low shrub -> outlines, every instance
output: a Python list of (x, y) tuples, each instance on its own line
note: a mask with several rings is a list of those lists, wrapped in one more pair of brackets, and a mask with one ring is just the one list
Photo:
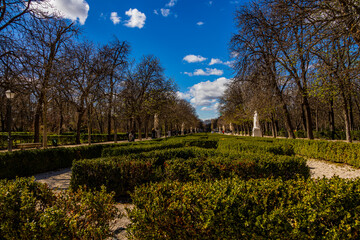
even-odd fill
[(174, 143), (168, 142), (170, 143), (164, 142), (157, 142), (157, 145), (152, 142), (149, 143), (140, 145), (139, 144), (130, 146), (113, 148), (107, 148), (103, 150), (102, 155), (103, 157), (118, 156), (126, 155), (136, 153), (148, 152), (150, 151), (166, 149), (173, 148), (179, 148), (184, 146), (184, 144), (182, 143)]
[(285, 179), (292, 179), (301, 176), (306, 178), (309, 177), (309, 169), (304, 159), (292, 156), (285, 156), (270, 154), (240, 154), (237, 152), (224, 153), (220, 154), (213, 149), (205, 149), (194, 147), (190, 148), (183, 148), (159, 150), (148, 152), (143, 152), (138, 154), (122, 155), (115, 157), (76, 161), (73, 166), (71, 184), (72, 188), (77, 189), (79, 186), (84, 185), (91, 189), (99, 189), (104, 184), (109, 191), (114, 191), (117, 198), (126, 197), (136, 187), (145, 183), (162, 181), (167, 179), (172, 180), (182, 181), (205, 180), (203, 179), (213, 180), (233, 176), (237, 176), (243, 179), (257, 178), (278, 177)]
[(313, 140), (302, 140), (298, 139), (292, 140), (286, 140), (281, 139), (277, 140), (280, 144), (291, 144), (296, 154), (310, 158), (318, 159), (335, 162), (344, 163), (360, 168), (360, 144), (356, 143), (338, 142), (327, 141)]
[(113, 195), (106, 193), (105, 188), (98, 192), (89, 192), (82, 189), (70, 192), (66, 191), (55, 195), (46, 185), (35, 182), (33, 178), (19, 178), (10, 181), (0, 180), (0, 233), (1, 239), (104, 239), (113, 235), (110, 229), (110, 223), (119, 215), (113, 199)]
[(304, 159), (296, 157), (267, 155), (259, 156), (250, 154), (243, 156), (238, 156), (234, 159), (228, 159), (219, 157), (215, 157), (206, 159), (192, 159), (186, 160), (180, 159), (165, 161), (165, 179), (181, 181), (181, 182), (188, 181), (212, 180), (231, 177), (235, 176), (245, 180), (249, 179), (266, 178), (281, 178), (285, 180), (298, 178), (300, 176), (306, 178), (310, 177), (310, 171)]
[(261, 179), (245, 181), (234, 178), (210, 182), (196, 182), (182, 183), (174, 181), (140, 186), (131, 196), (135, 207), (127, 212), (131, 220), (131, 224), (127, 229), (130, 239), (358, 239), (360, 232), (360, 180), (350, 181), (337, 178), (316, 180), (297, 180), (283, 181), (279, 179)]
[(2, 153), (0, 155), (0, 180), (5, 178), (12, 179), (17, 176), (19, 177), (30, 176), (35, 174), (49, 171), (53, 171), (58, 169), (71, 167), (74, 160), (83, 159), (100, 158), (103, 148), (108, 148), (120, 145), (112, 144), (107, 145), (94, 145), (71, 148), (63, 148), (41, 149), (22, 151), (18, 151)]
[(292, 144), (288, 144), (282, 143), (283, 144), (274, 143), (272, 139), (246, 138), (231, 138), (233, 139), (220, 140), (218, 144), (218, 151), (225, 152), (229, 151), (248, 152), (253, 152), (262, 153), (266, 152), (271, 153), (278, 155), (286, 155), (290, 156), (295, 154)]
[(155, 167), (152, 161), (133, 161), (124, 158), (122, 161), (113, 161), (104, 159), (86, 160), (76, 161), (72, 168), (72, 173), (70, 185), (72, 189), (77, 189), (84, 184), (88, 189), (99, 190), (104, 185), (109, 192), (114, 191), (117, 199), (128, 196), (129, 192), (133, 191), (135, 187), (153, 181), (158, 181), (162, 178), (161, 170)]

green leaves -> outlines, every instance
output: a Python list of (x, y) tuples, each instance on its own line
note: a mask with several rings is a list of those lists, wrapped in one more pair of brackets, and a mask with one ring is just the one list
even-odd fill
[(107, 194), (105, 188), (101, 188), (99, 192), (92, 192), (85, 189), (81, 188), (76, 191), (64, 191), (55, 195), (46, 185), (35, 182), (33, 178), (19, 178), (9, 181), (2, 180), (0, 183), (0, 235), (2, 239), (102, 239), (112, 236), (109, 225), (112, 220), (119, 216), (118, 211), (114, 204), (113, 194)]

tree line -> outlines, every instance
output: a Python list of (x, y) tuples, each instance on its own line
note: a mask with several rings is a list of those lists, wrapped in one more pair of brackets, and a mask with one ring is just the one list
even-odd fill
[(299, 130), (304, 130), (308, 139), (314, 139), (314, 131), (330, 131), (333, 139), (337, 130), (345, 131), (347, 141), (352, 142), (352, 130), (359, 130), (360, 124), (360, 96), (359, 67), (360, 53), (359, 49), (360, 41), (360, 1), (348, 0), (327, 0), (323, 1), (313, 0), (259, 0), (240, 7), (236, 10), (234, 19), (237, 31), (233, 35), (230, 42), (230, 50), (235, 58), (234, 68), (236, 75), (221, 99), (221, 121), (234, 124), (245, 131), (251, 127), (254, 111), (257, 110), (265, 127), (271, 129), (274, 138), (280, 128), (285, 129), (289, 138), (295, 138), (294, 131)]
[[(176, 86), (173, 80), (165, 76), (164, 69), (156, 56), (150, 55), (144, 55), (141, 59), (135, 60), (131, 58), (131, 46), (129, 42), (120, 40), (116, 37), (104, 44), (98, 44), (86, 39), (82, 33), (81, 26), (74, 22), (54, 15), (50, 16), (31, 6), (33, 2), (46, 4), (46, 1), (24, 0), (2, 0), (0, 4), (0, 104), (1, 131), (6, 131), (10, 127), (5, 125), (9, 114), (6, 107), (10, 103), (5, 96), (5, 91), (10, 90), (17, 95), (12, 101), (13, 131), (34, 131), (34, 142), (39, 142), (41, 134), (45, 145), (48, 132), (60, 134), (71, 131), (76, 131), (76, 142), (80, 144), (80, 132), (88, 132), (90, 141), (90, 134), (94, 132), (107, 133), (110, 139), (111, 134), (121, 131), (138, 131), (139, 137), (145, 132), (146, 136), (151, 128), (157, 127), (165, 129), (195, 128), (199, 121), (194, 108), (187, 102), (176, 97)], [(154, 115), (158, 116), (159, 126), (154, 126)]]

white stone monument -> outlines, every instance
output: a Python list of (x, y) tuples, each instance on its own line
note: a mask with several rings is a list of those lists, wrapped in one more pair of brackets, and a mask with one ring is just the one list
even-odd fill
[(254, 116), (254, 124), (252, 134), (253, 137), (262, 137), (262, 133), (260, 127), (257, 111), (255, 111)]

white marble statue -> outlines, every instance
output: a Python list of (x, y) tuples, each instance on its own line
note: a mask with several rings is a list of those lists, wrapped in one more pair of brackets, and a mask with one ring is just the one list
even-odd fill
[(257, 128), (261, 127), (260, 126), (258, 118), (258, 114), (256, 110), (255, 112), (254, 115), (254, 126), (252, 127)]
[(257, 110), (256, 112), (255, 110), (254, 117), (254, 123), (252, 135), (254, 137), (262, 137), (262, 133), (260, 127), (258, 116)]

